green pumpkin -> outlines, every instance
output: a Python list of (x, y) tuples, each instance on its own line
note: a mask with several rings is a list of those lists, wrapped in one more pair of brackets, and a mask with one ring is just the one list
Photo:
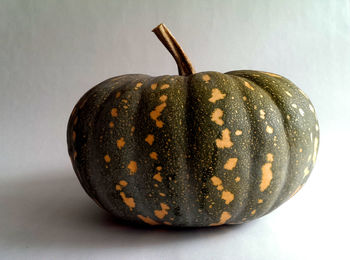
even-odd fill
[[(319, 129), (313, 105), (301, 90), (284, 77), (267, 72), (243, 70), (221, 73), (212, 71), (197, 73), (184, 72), (183, 75), (153, 77), (140, 74), (125, 75), (109, 79), (99, 84), (86, 93), (76, 105), (70, 117), (67, 130), (69, 154), (80, 182), (90, 197), (99, 205), (118, 218), (131, 223), (146, 223), (152, 225), (193, 226), (211, 226), (243, 223), (260, 217), (272, 211), (295, 194), (306, 182), (315, 164), (319, 140)], [(179, 71), (187, 71), (179, 66)]]

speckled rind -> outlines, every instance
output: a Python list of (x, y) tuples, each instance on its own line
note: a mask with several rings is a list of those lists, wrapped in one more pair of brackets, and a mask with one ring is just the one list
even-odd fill
[(123, 75), (104, 81), (86, 93), (76, 105), (69, 120), (67, 133), (69, 154), (75, 171), (86, 192), (100, 206), (119, 218), (132, 223), (144, 223), (152, 225), (191, 226), (210, 226), (243, 223), (267, 214), (294, 195), (307, 180), (315, 163), (319, 141), (319, 129), (313, 106), (304, 93), (288, 80), (276, 74), (256, 71), (233, 71), (224, 74), (216, 72), (203, 72), (188, 76), (168, 76), (152, 77), (140, 74)]

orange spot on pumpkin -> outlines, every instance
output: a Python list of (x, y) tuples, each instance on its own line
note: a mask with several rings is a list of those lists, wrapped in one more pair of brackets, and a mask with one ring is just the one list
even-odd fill
[(109, 163), (111, 160), (110, 156), (108, 154), (104, 156), (104, 158), (105, 162)]
[(202, 77), (202, 79), (206, 82), (204, 83), (208, 83), (211, 78), (208, 74), (204, 74)]
[(223, 112), (220, 108), (216, 108), (213, 112), (211, 116), (211, 121), (212, 121), (221, 126), (225, 123), (224, 122), (221, 117), (223, 116)]
[(282, 76), (272, 73), (268, 72), (262, 72), (265, 74), (273, 77), (282, 78)]
[(230, 138), (230, 130), (226, 128), (227, 129), (222, 130), (222, 139), (216, 139), (216, 143), (217, 147), (222, 149), (227, 148), (229, 148), (233, 146), (233, 143)]
[(157, 83), (153, 83), (152, 85), (151, 83), (151, 89), (154, 90), (157, 88)]
[(144, 222), (150, 225), (158, 225), (160, 224), (149, 217), (145, 217), (141, 215), (138, 215), (136, 216)]
[(127, 167), (128, 167), (130, 175), (132, 175), (136, 173), (137, 171), (137, 163), (134, 161), (130, 161), (130, 162)]
[(240, 130), (236, 130), (235, 133), (235, 135), (239, 136), (242, 135), (242, 131)]
[(227, 205), (232, 201), (234, 200), (234, 194), (233, 194), (229, 191), (223, 191), (222, 194), (221, 198), (224, 200), (225, 200), (225, 204), (227, 204)]
[(127, 181), (123, 180), (122, 179), (119, 183), (121, 186), (126, 187), (128, 183)]
[(121, 196), (124, 203), (129, 207), (130, 211), (134, 210), (132, 209), (135, 208), (136, 205), (133, 198), (131, 197), (126, 197), (125, 193), (124, 192), (120, 192), (120, 196)]
[(224, 169), (229, 170), (233, 170), (234, 167), (235, 169), (238, 159), (236, 158), (231, 158), (225, 163), (224, 168)]
[(270, 184), (273, 177), (273, 174), (271, 169), (273, 160), (273, 155), (270, 153), (268, 153), (267, 156), (267, 161), (261, 168), (262, 173), (262, 177), (260, 185), (260, 191), (262, 192), (268, 188)]
[(151, 158), (155, 160), (159, 159), (158, 158), (158, 154), (156, 152), (152, 152), (149, 154), (150, 158)]
[(169, 88), (171, 86), (168, 84), (164, 84), (159, 88), (162, 90)]
[(143, 84), (142, 82), (138, 82), (135, 87), (136, 90), (140, 88)]
[(165, 95), (163, 95), (159, 97), (159, 100), (163, 102), (165, 102), (166, 101), (168, 97)]
[(154, 135), (150, 134), (145, 138), (145, 141), (150, 145), (152, 145), (154, 141)]
[(122, 138), (118, 139), (117, 141), (117, 145), (118, 149), (122, 149), (124, 147), (125, 143), (123, 136)]
[(153, 178), (154, 179), (158, 181), (158, 182), (162, 182), (162, 177), (160, 173), (158, 173), (154, 175)]
[(214, 88), (213, 90), (212, 88), (212, 97), (210, 98), (209, 99), (210, 102), (214, 103), (219, 100), (224, 99), (226, 96), (226, 94), (221, 93), (221, 92), (218, 88)]
[(118, 113), (117, 112), (117, 108), (112, 108), (110, 112), (112, 117), (117, 117)]
[(222, 184), (222, 183), (221, 179), (216, 176), (213, 176), (211, 179), (212, 182), (214, 186), (217, 186)]
[(267, 157), (267, 161), (269, 162), (273, 162), (274, 158), (273, 159), (273, 154), (269, 153), (265, 156)]
[(265, 119), (265, 114), (266, 114), (264, 110), (262, 109), (258, 112), (260, 113), (260, 117), (261, 119)]
[(213, 176), (211, 179), (212, 182), (214, 186), (216, 186), (219, 191), (223, 190), (222, 182), (221, 179), (216, 176)]
[(230, 213), (226, 211), (223, 211), (220, 217), (220, 218), (219, 222), (210, 224), (210, 226), (216, 226), (225, 224), (227, 221), (228, 220), (232, 217)]
[(252, 90), (254, 90), (254, 89), (248, 82), (244, 81), (244, 85), (248, 88)]
[(168, 210), (171, 208), (166, 204), (164, 203), (160, 203), (161, 209), (162, 210), (154, 210), (154, 213), (157, 218), (162, 219), (168, 214)]
[(156, 125), (158, 128), (162, 128), (164, 124), (164, 122), (162, 122), (162, 121), (158, 119), (161, 114), (161, 113), (167, 105), (166, 105), (165, 101), (164, 103), (159, 104), (161, 105), (156, 106), (154, 110), (150, 112), (150, 117), (155, 121)]
[(271, 126), (267, 126), (266, 128), (266, 132), (270, 134), (274, 133), (273, 132), (273, 128)]

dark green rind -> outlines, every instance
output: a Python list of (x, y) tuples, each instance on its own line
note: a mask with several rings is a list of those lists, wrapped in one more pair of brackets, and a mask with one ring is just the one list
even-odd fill
[[(306, 181), (310, 174), (304, 175), (305, 167), (311, 172), (314, 165), (313, 154), (317, 154), (318, 146), (314, 146), (315, 138), (319, 139), (319, 134), (316, 116), (310, 109), (311, 104), (308, 98), (291, 82), (277, 75), (254, 71), (234, 71), (223, 74), (216, 72), (201, 72), (188, 77), (178, 76), (163, 76), (155, 78), (138, 74), (121, 76), (104, 81), (85, 94), (73, 111), (68, 124), (67, 134), (69, 151), (75, 172), (87, 193), (101, 206), (117, 217), (132, 223), (144, 223), (145, 219), (150, 224), (164, 224), (176, 226), (203, 226), (246, 222), (270, 212), (292, 196)], [(262, 192), (259, 187), (262, 176), (262, 166), (267, 163), (267, 153), (273, 154), (272, 171), (273, 177), (267, 188)], [(222, 138), (222, 131), (226, 128), (230, 130), (230, 139), (233, 143), (232, 147), (222, 149), (216, 146), (216, 139)], [(150, 113), (163, 103), (167, 103), (158, 119), (164, 123), (162, 128), (157, 127), (155, 121), (150, 118)], [(220, 108), (224, 113), (222, 117), (224, 124), (220, 126), (211, 120), (211, 115), (216, 108)], [(210, 102), (212, 88), (218, 88), (226, 97), (214, 103)], [(229, 158), (238, 158), (236, 167), (231, 171), (223, 168)], [(224, 190), (234, 194), (234, 199), (227, 204), (221, 197)], [(120, 191), (133, 200), (136, 206), (130, 208), (123, 200)], [(222, 180), (223, 190), (218, 190), (211, 179), (214, 175)], [(137, 170), (132, 176), (127, 168), (130, 161), (137, 161)], [(116, 190), (116, 186), (122, 179), (129, 183), (120, 190)], [(123, 137), (126, 143), (120, 150), (117, 146), (116, 141)], [(150, 146), (145, 140), (148, 134), (154, 135), (154, 142)], [(160, 171), (163, 181), (157, 181), (152, 177)], [(223, 212), (229, 213), (231, 217), (220, 222)], [(117, 108), (118, 114), (116, 118), (111, 115), (111, 108)], [(150, 156), (150, 152), (157, 152), (158, 158), (153, 160)], [(162, 202), (168, 209), (159, 214)], [(267, 124), (273, 128), (272, 134), (266, 132)], [(260, 116), (260, 108), (266, 112), (264, 120)], [(107, 153), (112, 161), (106, 162), (104, 157)], [(76, 141), (72, 140), (72, 131), (76, 132)], [(170, 88), (160, 89), (163, 84), (169, 84)], [(235, 130), (242, 130), (242, 135), (235, 135)], [(168, 96), (164, 102), (159, 99), (163, 95)], [(210, 80), (204, 80), (203, 75), (209, 75)], [(156, 83), (157, 87), (154, 91), (150, 86)], [(253, 90), (245, 86), (245, 82), (249, 83)], [(142, 83), (142, 87), (136, 88), (137, 83)], [(156, 170), (157, 165), (162, 167), (161, 171)], [(117, 91), (121, 93), (120, 97), (116, 98)], [(109, 127), (110, 122), (114, 122), (114, 127)], [(78, 152), (75, 160), (73, 152)]]

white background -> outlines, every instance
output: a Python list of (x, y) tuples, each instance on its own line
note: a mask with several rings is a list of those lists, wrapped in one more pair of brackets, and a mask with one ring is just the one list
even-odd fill
[[(92, 1), (33, 1), (1, 0), (0, 6), (0, 259), (349, 259), (349, 197), (350, 171), (348, 166), (350, 122), (349, 110), (350, 80), (350, 0), (239, 1)], [(272, 213), (258, 220), (240, 226), (182, 230), (143, 229), (120, 225), (93, 203), (81, 188), (70, 164), (66, 146), (66, 127), (69, 115), (76, 102), (88, 89), (107, 78), (125, 73), (142, 73), (156, 75), (177, 73), (176, 63), (150, 30), (163, 21), (172, 31), (192, 61), (197, 71), (213, 70), (223, 72), (239, 69), (256, 69), (278, 73), (292, 80), (311, 98), (319, 118), (321, 131), (319, 157), (308, 182), (296, 196)]]

